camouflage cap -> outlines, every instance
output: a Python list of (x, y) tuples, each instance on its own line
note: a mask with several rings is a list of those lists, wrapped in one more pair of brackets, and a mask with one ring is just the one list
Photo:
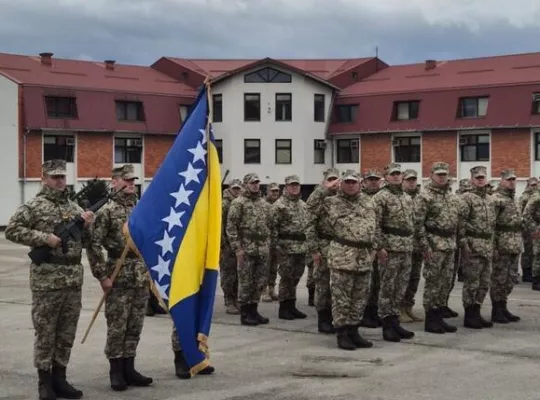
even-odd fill
[(476, 166), (470, 169), (471, 176), (475, 178), (480, 176), (485, 177), (487, 176), (487, 168), (483, 166)]
[(272, 182), (267, 185), (267, 191), (278, 190), (279, 192), (279, 184), (275, 182)]
[(249, 173), (244, 176), (243, 181), (244, 184), (254, 183), (258, 183), (261, 181), (256, 173)]
[(364, 171), (363, 177), (364, 179), (371, 178), (382, 178), (382, 175), (377, 169), (373, 168), (372, 169), (368, 169)]
[(134, 166), (131, 164), (126, 164), (120, 167), (113, 168), (112, 172), (112, 176), (115, 177), (119, 177), (125, 180), (138, 179), (134, 171)]
[(517, 178), (514, 169), (504, 169), (501, 173), (501, 178), (506, 180), (508, 179), (515, 178), (513, 179)]
[(404, 171), (404, 174), (403, 179), (407, 180), (408, 179), (413, 178), (417, 178), (417, 173), (416, 171), (411, 169), (408, 169)]
[(351, 180), (359, 182), (361, 179), (361, 177), (359, 173), (354, 170), (350, 169), (348, 169), (343, 173), (342, 178), (343, 181)]
[(437, 162), (432, 165), (431, 172), (435, 174), (448, 174), (449, 172), (449, 164), (444, 162)]
[(538, 181), (539, 180), (535, 177), (531, 177), (526, 181), (528, 185), (532, 184), (536, 184)]
[(389, 163), (385, 168), (385, 175), (387, 175), (397, 172), (401, 173), (402, 171), (401, 164), (397, 163)]
[(459, 188), (461, 189), (465, 189), (471, 187), (471, 183), (469, 178), (464, 178), (459, 181)]
[(67, 175), (66, 164), (66, 160), (55, 159), (54, 160), (50, 160), (46, 161), (42, 164), (42, 173), (48, 175), (52, 176), (59, 175)]
[(242, 188), (242, 183), (240, 179), (232, 179), (229, 184), (230, 188)]
[(290, 175), (285, 178), (285, 184), (291, 184), (296, 183), (300, 184), (300, 180), (299, 176), (295, 175)]
[(323, 173), (325, 181), (326, 180), (333, 177), (335, 178), (339, 178), (340, 174), (338, 169), (334, 168), (330, 168), (326, 170)]

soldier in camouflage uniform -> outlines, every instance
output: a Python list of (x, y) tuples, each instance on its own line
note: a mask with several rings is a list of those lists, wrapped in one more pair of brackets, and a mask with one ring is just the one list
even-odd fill
[[(521, 256), (521, 265), (523, 277), (523, 282), (532, 282), (532, 274), (533, 252), (533, 242), (529, 232), (524, 228), (522, 232), (523, 246), (523, 252)], [(523, 213), (526, 205), (532, 195), (536, 192), (538, 181), (536, 177), (532, 177), (527, 180), (527, 185), (519, 200), (519, 204), (520, 212)]]
[[(278, 259), (274, 249), (271, 249), (268, 264), (269, 262), (268, 271), (268, 282), (263, 291), (262, 298), (262, 302), (270, 302), (278, 300), (278, 296), (275, 290), (278, 268)], [(278, 200), (280, 196), (279, 191), (279, 186), (276, 182), (272, 182), (267, 185), (266, 194), (265, 200), (268, 206), (268, 211), (271, 219), (271, 206)]]
[(61, 397), (73, 399), (81, 398), (83, 393), (66, 381), (66, 371), (74, 341), (81, 309), (81, 291), (84, 273), (81, 258), (83, 246), (87, 246), (90, 236), (86, 229), (81, 242), (72, 240), (68, 243), (68, 253), (63, 253), (60, 239), (52, 233), (55, 227), (80, 215), (85, 221), (85, 228), (93, 221), (94, 215), (89, 211), (84, 212), (77, 204), (69, 199), (69, 194), (66, 188), (66, 164), (64, 160), (49, 160), (42, 165), (43, 176), (42, 181), (43, 186), (35, 198), (18, 208), (9, 221), (5, 231), (5, 239), (33, 248), (45, 245), (51, 247), (50, 258), (39, 265), (32, 263), (30, 267), (30, 287), (32, 294), (32, 320), (34, 328), (34, 365), (38, 371), (39, 385), (38, 390), (40, 400), (52, 400)]
[(241, 196), (232, 201), (228, 214), (226, 232), (231, 248), (236, 255), (238, 276), (238, 302), (240, 306), (241, 324), (252, 326), (269, 323), (269, 319), (261, 315), (258, 311), (258, 305), (263, 289), (267, 285), (268, 261), (270, 250), (270, 223), (266, 205), (260, 195), (260, 180), (256, 173), (249, 173), (243, 178), (244, 188)]
[(305, 202), (301, 198), (301, 189), (299, 176), (292, 175), (285, 178), (285, 189), (282, 197), (275, 202), (272, 207), (271, 219), (272, 249), (278, 257), (279, 263), (278, 272), (280, 276), (279, 291), (279, 318), (289, 320), (306, 318), (306, 314), (296, 309), (296, 294), (297, 286), (305, 270), (306, 246), (305, 230), (307, 225), (308, 213)]
[(496, 219), (493, 202), (487, 188), (487, 172), (485, 167), (477, 166), (470, 169), (472, 190), (462, 195), (463, 205), (463, 233), (460, 238), (461, 255), (464, 259), (464, 279), (462, 300), (465, 311), (464, 326), (473, 329), (492, 328), (493, 323), (484, 319), (481, 314), (481, 307), (490, 286), (493, 251), (493, 239)]
[(532, 290), (536, 291), (540, 290), (540, 191), (535, 191), (531, 196), (524, 209), (522, 218), (524, 227), (532, 241), (533, 250), (532, 273)]
[(501, 323), (516, 322), (521, 319), (507, 310), (507, 300), (518, 278), (518, 271), (519, 259), (522, 247), (522, 222), (520, 209), (514, 198), (516, 182), (515, 170), (509, 169), (502, 170), (500, 184), (492, 196), (495, 208), (496, 221), (494, 241), (493, 262), (493, 269), (491, 275), (491, 284), (490, 295), (492, 303), (492, 322)]
[[(123, 232), (123, 228), (138, 200), (135, 185), (136, 176), (132, 164), (112, 169), (112, 185), (115, 190), (124, 189), (97, 212), (90, 245), (87, 250), (87, 255), (93, 276), (99, 281), (103, 290), (107, 295), (105, 303), (105, 315), (107, 322), (107, 335), (105, 349), (105, 354), (110, 364), (109, 373), (111, 388), (116, 391), (126, 390), (127, 386), (148, 386), (153, 382), (152, 378), (141, 375), (134, 367), (136, 352), (143, 327), (148, 296), (149, 284), (148, 272), (143, 260), (133, 251), (129, 251), (122, 266), (113, 283), (110, 278), (117, 262), (126, 246), (126, 238)], [(107, 249), (107, 259), (103, 254), (102, 248)]]
[[(417, 292), (420, 280), (423, 260), (423, 255), (418, 240), (414, 240), (414, 245), (411, 262), (411, 271), (409, 280), (401, 306), (400, 311), (400, 321), (406, 323), (416, 321), (423, 321), (423, 318), (415, 314), (412, 309), (413, 309), (415, 302), (415, 296)], [(420, 186), (417, 182), (417, 171), (410, 169), (404, 171), (403, 178), (403, 190), (410, 195), (414, 202), (416, 197), (420, 192)]]
[(382, 320), (383, 340), (396, 342), (414, 337), (414, 333), (406, 330), (401, 327), (399, 319), (400, 313), (400, 308), (409, 280), (411, 269), (411, 260), (414, 244), (414, 207), (412, 198), (403, 191), (402, 184), (403, 175), (401, 165), (396, 163), (391, 163), (385, 169), (385, 178), (387, 185), (373, 197), (377, 210), (378, 237), (376, 241), (379, 247), (377, 248), (381, 286), (379, 297), (379, 316)]
[(369, 296), (370, 275), (373, 263), (377, 224), (376, 217), (375, 205), (371, 197), (360, 192), (360, 174), (352, 170), (347, 170), (343, 175), (340, 188), (336, 196), (330, 196), (325, 198), (321, 214), (321, 222), (330, 229), (332, 238), (327, 252), (331, 291), (333, 324), (337, 332), (337, 343), (339, 348), (347, 350), (354, 350), (358, 348), (367, 348), (372, 346), (372, 342), (366, 340), (358, 333), (358, 327)]
[(229, 244), (226, 232), (226, 227), (228, 214), (231, 202), (240, 195), (242, 187), (240, 179), (233, 179), (230, 183), (229, 188), (223, 191), (222, 210), (222, 230), (221, 243), (220, 266), (220, 279), (221, 285), (224, 295), (224, 301), (226, 309), (226, 313), (238, 316), (239, 312), (237, 302), (238, 287), (237, 274), (237, 268), (236, 257)]
[[(186, 380), (187, 379), (191, 379), (191, 370), (184, 357), (180, 344), (176, 328), (176, 327), (173, 323), (173, 328), (171, 338), (172, 349), (175, 355), (174, 360), (175, 370), (175, 374), (178, 378)], [(198, 371), (198, 375), (211, 375), (215, 370), (214, 366), (209, 365), (199, 372)]]
[(457, 332), (457, 327), (447, 324), (444, 320), (448, 297), (453, 283), (454, 257), (460, 225), (460, 212), (461, 204), (458, 196), (448, 191), (449, 164), (437, 161), (431, 168), (431, 180), (425, 189), (415, 198), (415, 219), (417, 240), (426, 260), (423, 273), (425, 280), (423, 303), (426, 312), (425, 327), (426, 332), (442, 334), (446, 332)]
[(323, 174), (324, 178), (323, 182), (315, 187), (314, 191), (310, 195), (306, 203), (309, 214), (306, 232), (307, 246), (308, 254), (312, 257), (314, 268), (314, 277), (316, 286), (315, 293), (315, 305), (318, 315), (318, 331), (321, 333), (335, 333), (335, 329), (332, 325), (332, 304), (330, 286), (330, 272), (328, 268), (327, 257), (327, 252), (330, 244), (331, 234), (329, 227), (321, 220), (322, 208), (325, 198), (336, 195), (339, 185), (339, 171), (334, 168), (329, 168)]

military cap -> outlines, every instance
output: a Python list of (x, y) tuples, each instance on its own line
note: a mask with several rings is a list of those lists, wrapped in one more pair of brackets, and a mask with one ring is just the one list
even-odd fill
[(120, 167), (113, 168), (112, 172), (112, 176), (115, 177), (119, 177), (125, 180), (138, 179), (138, 178), (135, 174), (134, 170), (134, 166), (131, 164), (126, 164)]
[(470, 179), (468, 178), (464, 178), (459, 181), (459, 187), (460, 189), (464, 189), (469, 187), (471, 186)]
[(338, 169), (334, 168), (330, 168), (326, 170), (325, 170), (323, 174), (325, 180), (333, 177), (338, 179), (340, 174)]
[(389, 163), (385, 168), (385, 175), (389, 175), (395, 172), (397, 172), (401, 173), (402, 171), (401, 164), (397, 163)]
[(408, 179), (413, 178), (417, 178), (417, 173), (416, 171), (411, 169), (408, 169), (404, 171), (404, 174), (403, 179), (407, 180)]
[(67, 175), (66, 164), (66, 160), (55, 159), (54, 160), (50, 160), (46, 161), (42, 164), (42, 173), (48, 175), (52, 176), (57, 175)]
[(242, 183), (240, 179), (232, 179), (229, 184), (230, 188), (242, 188)]
[(501, 177), (502, 179), (506, 179), (517, 178), (514, 169), (504, 169), (501, 173)]
[(432, 165), (431, 172), (435, 174), (448, 174), (449, 172), (449, 164), (444, 162), (437, 162)]
[(373, 168), (372, 169), (368, 169), (364, 171), (363, 177), (364, 179), (371, 178), (379, 178), (379, 180), (382, 176), (382, 175), (377, 169)]
[(290, 175), (285, 178), (285, 184), (291, 184), (296, 183), (300, 184), (300, 178), (296, 175)]
[(279, 190), (279, 186), (276, 182), (272, 182), (267, 185), (267, 191), (275, 190)]
[(529, 184), (529, 185), (534, 183), (534, 184), (538, 182), (538, 179), (535, 177), (530, 177), (530, 178), (526, 180), (527, 184)]
[(257, 174), (255, 173), (249, 173), (244, 176), (243, 181), (244, 184), (255, 183), (261, 182)]
[(480, 176), (485, 177), (487, 176), (487, 171), (486, 167), (482, 166), (476, 166), (470, 169), (471, 176), (475, 178)]
[(359, 173), (354, 170), (350, 169), (347, 169), (343, 174), (342, 179), (343, 181), (352, 180), (359, 182), (361, 179), (361, 177)]

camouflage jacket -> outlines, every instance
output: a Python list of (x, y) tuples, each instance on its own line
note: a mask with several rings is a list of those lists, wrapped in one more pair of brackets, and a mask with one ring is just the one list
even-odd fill
[[(34, 248), (45, 244), (49, 234), (53, 232), (56, 226), (73, 218), (83, 213), (83, 209), (73, 201), (69, 200), (67, 191), (60, 192), (44, 186), (35, 197), (17, 209), (9, 221), (5, 231), (5, 236), (8, 240)], [(68, 246), (68, 252), (64, 255), (61, 246), (51, 250), (52, 259), (50, 263), (43, 263), (38, 266), (32, 263), (30, 267), (30, 288), (37, 291), (54, 290), (71, 287), (76, 288), (82, 287), (84, 273), (81, 261), (82, 249), (88, 245), (90, 238), (89, 231), (85, 229), (82, 241), (77, 242), (70, 240)]]
[(383, 249), (394, 252), (412, 252), (414, 248), (415, 227), (414, 222), (414, 206), (412, 198), (399, 186), (393, 185), (387, 185), (382, 189), (373, 197), (377, 211), (378, 237), (376, 241), (379, 247), (376, 249)]
[(523, 226), (526, 231), (530, 233), (540, 230), (540, 191), (536, 191), (530, 198), (525, 207), (522, 216)]
[(523, 213), (526, 205), (530, 198), (533, 196), (537, 189), (530, 188), (526, 188), (523, 192), (519, 199), (519, 208), (521, 213)]
[(447, 191), (447, 186), (443, 187), (436, 187), (429, 183), (424, 190), (415, 198), (415, 219), (417, 240), (423, 252), (429, 249), (433, 251), (451, 251), (456, 250), (457, 238), (460, 222), (461, 202), (458, 196)]
[[(417, 187), (411, 190), (405, 190), (405, 192), (410, 195), (413, 201), (413, 210), (418, 198), (418, 196), (421, 192), (421, 190)], [(423, 251), (420, 243), (417, 236), (414, 237), (413, 251), (416, 252), (421, 252)]]
[[(97, 212), (96, 219), (91, 231), (92, 233), (91, 244), (87, 250), (87, 255), (93, 276), (100, 281), (111, 277), (117, 260), (121, 255), (126, 244), (126, 239), (123, 231), (123, 227), (137, 201), (136, 195), (131, 195), (120, 193), (115, 199), (111, 200)], [(114, 282), (114, 287), (129, 288), (140, 288), (149, 284), (147, 269), (143, 260), (130, 250)], [(107, 259), (105, 259), (102, 248), (106, 249), (108, 253)]]
[(223, 191), (222, 204), (222, 228), (221, 247), (222, 251), (230, 251), (230, 247), (228, 239), (226, 232), (226, 227), (228, 215), (231, 203), (235, 198), (230, 189), (226, 189)]
[(335, 193), (327, 189), (322, 185), (317, 185), (306, 201), (308, 213), (308, 218), (306, 232), (307, 248), (307, 252), (311, 254), (317, 251), (326, 251), (330, 242), (329, 242), (332, 232), (321, 218), (322, 209), (326, 198), (330, 196), (335, 196)]
[(329, 268), (341, 270), (365, 272), (372, 270), (373, 260), (371, 253), (376, 247), (377, 216), (373, 199), (364, 193), (360, 193), (354, 196), (347, 195), (340, 190), (336, 196), (330, 196), (325, 199), (321, 214), (321, 221), (331, 232), (332, 239), (328, 251), (328, 262)]
[(243, 250), (246, 255), (268, 257), (271, 244), (270, 226), (267, 206), (265, 202), (261, 197), (259, 193), (252, 193), (246, 190), (242, 195), (232, 201), (227, 220), (226, 232), (232, 251), (236, 253), (239, 250)]
[(493, 245), (493, 238), (496, 220), (495, 211), (492, 198), (484, 188), (475, 188), (461, 195), (463, 203), (463, 234), (460, 239), (460, 246), (468, 244), (471, 254), (487, 258), (492, 257)]
[(495, 209), (496, 221), (494, 243), (494, 249), (500, 253), (513, 254), (520, 254), (522, 249), (522, 226), (521, 213), (519, 207), (514, 198), (514, 192), (507, 189), (497, 188), (492, 197)]
[(306, 244), (305, 231), (308, 219), (308, 212), (305, 202), (299, 197), (292, 197), (286, 192), (272, 205), (271, 220), (271, 225), (272, 243), (276, 250), (284, 254), (306, 254)]

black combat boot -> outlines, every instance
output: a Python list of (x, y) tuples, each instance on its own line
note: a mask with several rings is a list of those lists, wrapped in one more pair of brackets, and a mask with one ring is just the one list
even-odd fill
[(337, 336), (337, 344), (339, 348), (346, 350), (356, 350), (357, 347), (353, 342), (351, 338), (348, 333), (347, 328), (346, 326), (341, 326), (343, 327), (336, 328)]
[(53, 388), (53, 384), (52, 375), (50, 371), (38, 369), (38, 388), (39, 400), (56, 400), (57, 397)]
[(261, 315), (258, 311), (258, 303), (254, 303), (252, 304), (251, 305), (251, 312), (253, 316), (257, 321), (260, 324), (268, 324), (269, 322), (269, 318), (267, 318)]
[(316, 305), (314, 303), (315, 292), (315, 288), (308, 288), (308, 306), (314, 307), (312, 306)]
[(414, 332), (409, 331), (401, 327), (399, 320), (399, 316), (395, 315), (393, 317), (392, 315), (392, 320), (394, 327), (394, 329), (399, 336), (403, 339), (410, 339), (414, 337)]
[(175, 351), (174, 353), (175, 355), (174, 360), (175, 370), (175, 374), (178, 378), (183, 379), (190, 379), (191, 377), (190, 369), (188, 365), (183, 356), (183, 351), (179, 350), (181, 351)]
[(318, 312), (318, 330), (320, 333), (324, 333), (331, 334), (336, 333), (336, 331), (334, 327), (333, 328), (331, 310), (326, 309)]
[(509, 322), (509, 321), (506, 317), (503, 307), (503, 302), (499, 301), (500, 302), (492, 302), (492, 306), (491, 321), (495, 323), (506, 324), (510, 323)]
[(441, 326), (445, 331), (446, 332), (452, 333), (457, 332), (457, 327), (449, 324), (444, 321), (443, 317), (443, 313), (442, 309), (436, 309), (435, 311), (435, 315), (437, 319), (439, 326)]
[(478, 316), (475, 311), (475, 306), (467, 306), (463, 309), (465, 309), (464, 322), (464, 327), (474, 329), (481, 329), (484, 327), (483, 326)]
[(304, 319), (308, 316), (307, 315), (296, 308), (296, 299), (291, 299), (289, 300), (290, 304), (290, 310), (295, 319)]
[(278, 315), (279, 319), (290, 320), (294, 320), (295, 318), (294, 314), (292, 313), (290, 301), (286, 300), (280, 302), (279, 311)]
[(358, 326), (354, 325), (350, 325), (345, 328), (347, 328), (347, 332), (351, 340), (357, 348), (369, 348), (373, 346), (373, 343), (365, 339), (360, 335), (358, 330)]
[(141, 374), (135, 369), (134, 364), (134, 357), (128, 357), (124, 359), (124, 376), (127, 386), (134, 386), (143, 387), (148, 386), (153, 383), (153, 379), (145, 376)]
[(52, 374), (52, 382), (53, 388), (58, 398), (73, 399), (81, 399), (83, 395), (82, 391), (75, 388), (66, 380), (66, 367), (60, 365), (56, 363), (53, 363)]
[(373, 329), (377, 328), (381, 325), (380, 320), (377, 314), (377, 309), (375, 306), (369, 305), (365, 308), (363, 315), (361, 322), (360, 321), (360, 326)]
[(442, 314), (442, 318), (451, 318), (458, 317), (459, 315), (459, 314), (447, 306), (445, 306), (440, 308)]
[(475, 312), (483, 328), (489, 328), (493, 327), (493, 323), (484, 319), (481, 314), (481, 305), (477, 304), (473, 307), (475, 307)]
[(110, 367), (109, 375), (110, 377), (111, 388), (115, 391), (123, 391), (127, 389), (127, 385), (124, 377), (123, 360), (122, 358), (112, 358), (114, 359), (109, 359)]
[(396, 342), (400, 342), (401, 338), (400, 336), (395, 329), (393, 322), (393, 316), (389, 316), (382, 319), (382, 323), (383, 339), (386, 341)]
[(511, 313), (508, 309), (507, 306), (507, 301), (503, 301), (503, 311), (508, 321), (512, 322), (516, 322), (520, 321), (520, 317)]
[(441, 325), (439, 320), (437, 316), (437, 309), (426, 310), (425, 326), (424, 330), (426, 332), (438, 334), (442, 334), (446, 333), (446, 331)]
[(533, 276), (532, 279), (532, 290), (539, 291), (540, 291), (540, 276)]
[(251, 309), (252, 304), (245, 304), (241, 305), (241, 324), (244, 325), (251, 326), (255, 326), (259, 325), (259, 323), (256, 317), (252, 314)]

